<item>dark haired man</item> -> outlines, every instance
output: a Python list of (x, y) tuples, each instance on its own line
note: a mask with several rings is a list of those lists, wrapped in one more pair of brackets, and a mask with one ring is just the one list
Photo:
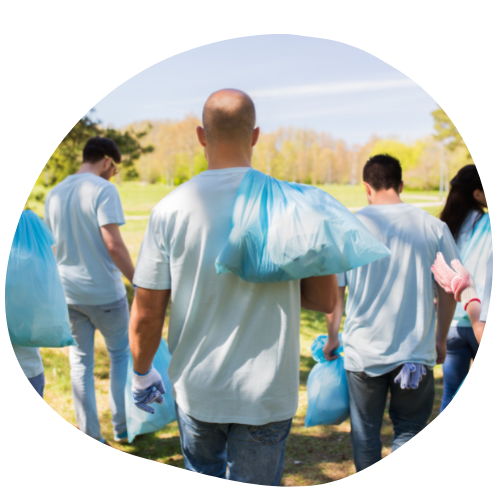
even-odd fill
[(209, 169), (179, 187), (165, 198), (153, 209), (139, 255), (134, 281), (138, 287), (131, 314), (130, 340), (134, 363), (133, 392), (138, 405), (147, 404), (160, 396), (161, 378), (151, 364), (161, 339), (166, 307), (172, 295), (168, 341), (172, 356), (169, 372), (177, 407), (181, 444), (187, 470), (241, 482), (279, 486), (284, 462), (285, 444), (298, 403), (299, 373), (299, 330), (301, 306), (324, 312), (333, 311), (336, 288), (335, 275), (278, 283), (248, 283), (231, 273), (217, 275), (214, 263), (231, 230), (231, 218), (238, 188), (251, 164), (252, 150), (258, 139), (259, 129), (255, 127), (255, 111), (253, 101), (242, 91), (227, 89), (213, 93), (208, 99), (203, 109), (203, 127), (197, 129), (198, 138), (205, 151)]
[(126, 223), (117, 189), (109, 180), (117, 171), (117, 166), (121, 161), (121, 154), (113, 140), (96, 136), (89, 140), (83, 149), (83, 163), (77, 173), (69, 176), (50, 191), (45, 202), (45, 221), (53, 233), (55, 239), (56, 258), (68, 305), (72, 334), (78, 345), (70, 348), (71, 381), (76, 417), (80, 430), (98, 440), (103, 441), (97, 412), (94, 383), (94, 336), (96, 328), (103, 334), (110, 357), (110, 402), (115, 440), (121, 441), (126, 439), (126, 428), (124, 394), (129, 353), (128, 334), (129, 313), (122, 273), (132, 283), (134, 267), (127, 249), (120, 235), (119, 226)]
[(438, 286), (437, 321), (435, 313), (432, 274), (430, 268), (437, 252), (441, 252), (449, 263), (459, 255), (453, 238), (446, 224), (417, 207), (403, 203), (400, 198), (403, 187), (402, 170), (398, 160), (388, 155), (378, 155), (369, 159), (363, 170), (363, 178), (369, 205), (355, 214), (375, 236), (391, 250), (391, 256), (338, 276), (340, 298), (333, 313), (327, 315), (329, 341), (324, 348), (325, 358), (332, 359), (331, 353), (338, 345), (338, 335), (343, 309), (345, 287), (348, 287), (346, 319), (342, 336), (350, 398), (351, 436), (356, 470), (360, 471), (380, 460), (382, 447), (380, 434), (387, 395), (391, 393), (389, 413), (394, 429), (393, 452), (424, 428), (431, 414), (434, 400), (433, 366), (444, 362), (446, 354), (446, 337), (456, 306), (454, 298)]

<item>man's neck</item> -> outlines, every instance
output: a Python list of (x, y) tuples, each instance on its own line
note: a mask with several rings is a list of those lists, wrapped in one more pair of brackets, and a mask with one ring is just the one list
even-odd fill
[(215, 170), (239, 167), (251, 167), (251, 152), (239, 149), (233, 149), (218, 147), (220, 148), (214, 148), (206, 151), (207, 163), (207, 170)]
[(370, 201), (369, 202), (370, 205), (389, 205), (400, 204), (405, 203), (401, 199), (399, 193), (392, 189), (387, 190), (381, 190), (373, 193)]
[(89, 163), (83, 163), (79, 169), (76, 173), (77, 174), (91, 173), (95, 175), (99, 176), (99, 173), (97, 171), (98, 169), (93, 164)]

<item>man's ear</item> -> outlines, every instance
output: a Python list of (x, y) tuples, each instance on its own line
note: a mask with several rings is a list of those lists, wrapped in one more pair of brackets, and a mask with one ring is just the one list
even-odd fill
[(403, 191), (404, 185), (404, 181), (401, 181), (401, 183), (399, 189), (399, 193), (400, 195)]
[(253, 132), (252, 139), (252, 147), (255, 146), (258, 141), (260, 134), (260, 128), (258, 127), (256, 127)]
[(372, 189), (370, 185), (366, 182), (363, 182), (363, 184), (364, 184), (367, 196), (371, 196), (371, 193)]
[(196, 131), (198, 139), (198, 140), (202, 146), (202, 147), (206, 148), (206, 140), (204, 130), (201, 126), (197, 126)]

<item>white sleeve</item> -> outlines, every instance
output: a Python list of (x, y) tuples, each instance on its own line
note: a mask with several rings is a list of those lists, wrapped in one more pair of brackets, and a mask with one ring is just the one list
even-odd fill
[(171, 289), (170, 258), (167, 249), (167, 243), (166, 224), (163, 216), (159, 215), (153, 210), (147, 227), (141, 247), (137, 263), (133, 280), (134, 284), (142, 288), (157, 290), (166, 290)]

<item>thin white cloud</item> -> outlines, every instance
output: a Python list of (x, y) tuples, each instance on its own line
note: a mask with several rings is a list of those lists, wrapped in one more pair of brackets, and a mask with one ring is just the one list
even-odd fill
[(377, 90), (381, 90), (414, 87), (418, 87), (411, 79), (394, 79), (367, 81), (335, 82), (306, 85), (270, 88), (257, 90), (249, 92), (250, 96), (254, 98), (281, 97), (295, 97), (313, 95), (320, 95), (350, 93)]

